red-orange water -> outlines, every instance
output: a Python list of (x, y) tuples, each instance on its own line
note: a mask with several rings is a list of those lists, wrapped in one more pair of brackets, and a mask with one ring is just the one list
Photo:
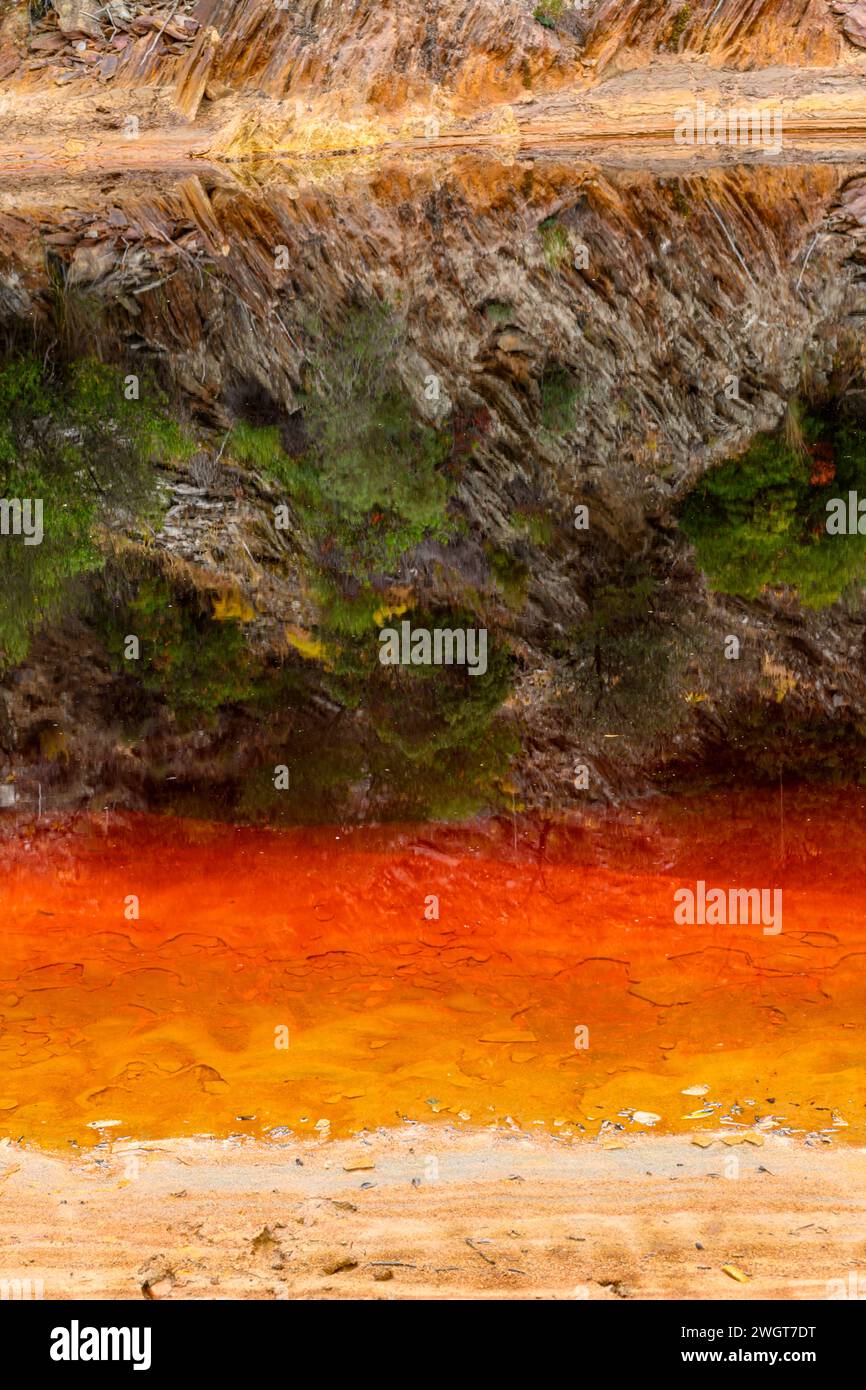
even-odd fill
[[(656, 1130), (699, 1130), (729, 1116), (740, 1124), (771, 1115), (784, 1127), (862, 1142), (866, 1095), (863, 1066), (866, 947), (866, 822), (860, 794), (787, 794), (783, 827), (777, 797), (749, 793), (682, 803), (655, 803), (575, 829), (515, 827), (489, 831), (435, 828), (302, 830), (280, 833), (144, 817), (81, 820), (60, 826), (7, 827), (0, 851), (0, 1132), (51, 1146), (97, 1141), (102, 1121), (120, 1121), (103, 1133), (140, 1137), (263, 1132), (284, 1125), (301, 1134), (340, 1134), (408, 1120), (551, 1126), (559, 1133), (596, 1135), (606, 1120), (641, 1129), (623, 1110), (656, 1113)], [(761, 925), (675, 926), (673, 892), (699, 879), (713, 886), (783, 888), (783, 933), (765, 936)], [(131, 894), (138, 898), (140, 918), (129, 920)], [(702, 1097), (681, 1094), (694, 1085), (710, 1087)]]

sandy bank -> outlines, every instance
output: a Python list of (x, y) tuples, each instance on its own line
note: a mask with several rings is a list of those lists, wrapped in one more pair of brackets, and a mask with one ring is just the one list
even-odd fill
[(866, 1287), (866, 1156), (862, 1150), (816, 1148), (768, 1135), (761, 1144), (726, 1145), (718, 1135), (706, 1149), (683, 1137), (628, 1137), (617, 1149), (512, 1133), (414, 1126), (340, 1142), (270, 1144), (200, 1139), (145, 1144), (117, 1143), (81, 1156), (53, 1156), (5, 1143), (0, 1150), (0, 1193), (3, 1199), (0, 1280), (42, 1280), (44, 1298), (293, 1298), (823, 1299)]

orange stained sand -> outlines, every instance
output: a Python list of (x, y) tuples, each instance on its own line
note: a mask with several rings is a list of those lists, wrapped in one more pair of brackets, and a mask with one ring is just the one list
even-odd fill
[[(750, 791), (673, 803), (658, 801), (573, 825), (494, 822), (478, 826), (264, 830), (142, 816), (5, 823), (0, 848), (0, 1134), (54, 1148), (120, 1136), (263, 1135), (277, 1127), (321, 1137), (414, 1121), (547, 1127), (576, 1139), (614, 1130), (694, 1131), (768, 1123), (829, 1142), (864, 1142), (864, 969), (866, 965), (866, 822), (860, 793), (788, 793), (781, 824), (778, 796)], [(767, 936), (760, 923), (722, 926), (676, 925), (673, 893), (702, 879), (710, 886), (783, 889), (783, 931)]]

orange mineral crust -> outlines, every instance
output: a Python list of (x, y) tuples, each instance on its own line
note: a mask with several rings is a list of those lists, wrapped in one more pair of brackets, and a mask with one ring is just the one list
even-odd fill
[[(550, 1127), (557, 1134), (616, 1139), (618, 1132), (720, 1132), (759, 1141), (763, 1130), (789, 1131), (815, 1142), (864, 1142), (864, 968), (866, 964), (866, 822), (860, 793), (748, 791), (672, 803), (660, 801), (567, 823), (265, 830), (143, 816), (4, 822), (0, 853), (0, 1133), (53, 1148), (122, 1136), (263, 1135), (282, 1127), (319, 1138), (413, 1121)], [(730, 889), (757, 890), (741, 906), (732, 912)]]

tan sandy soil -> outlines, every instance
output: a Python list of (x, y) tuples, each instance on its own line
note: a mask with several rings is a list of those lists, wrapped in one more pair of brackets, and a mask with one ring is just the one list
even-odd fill
[[(261, 1143), (201, 1139), (142, 1144), (119, 1142), (74, 1156), (51, 1156), (5, 1142), (0, 1148), (0, 1280), (43, 1280), (45, 1299), (225, 1298), (796, 1299), (838, 1297), (842, 1286), (866, 1291), (866, 1155), (863, 1150), (808, 1147), (790, 1138), (766, 1136), (761, 1144), (696, 1146), (690, 1139), (630, 1135), (613, 1148), (521, 1133), (409, 1126), (345, 1141)], [(743, 1272), (745, 1283), (725, 1272), (724, 1266)]]

